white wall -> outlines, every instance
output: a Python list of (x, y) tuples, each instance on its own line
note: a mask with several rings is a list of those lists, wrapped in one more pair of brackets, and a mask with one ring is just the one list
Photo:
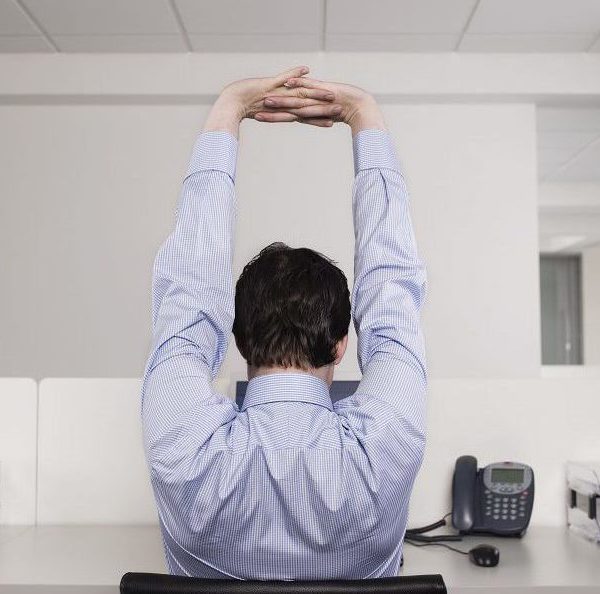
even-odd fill
[(367, 89), (388, 101), (426, 102), (428, 98), (435, 100), (482, 102), (488, 101), (543, 100), (549, 104), (568, 100), (581, 105), (592, 105), (600, 96), (600, 54), (591, 52), (539, 53), (374, 52), (243, 52), (209, 52), (181, 54), (138, 53), (0, 54), (0, 93), (10, 101), (79, 101), (112, 102), (122, 100), (126, 102), (198, 102), (219, 92), (227, 83), (244, 77), (274, 74), (299, 64), (311, 67), (311, 76), (325, 80), (347, 81)]
[[(150, 269), (156, 251), (171, 229), (178, 190), (196, 131), (200, 129), (207, 108), (195, 106), (108, 105), (20, 106), (0, 106), (1, 209), (0, 245), (5, 263), (4, 289), (0, 294), (0, 325), (3, 329), (0, 358), (0, 375), (124, 377), (140, 375), (148, 349), (150, 316)], [(384, 111), (408, 177), (418, 244), (428, 265), (431, 293), (423, 315), (432, 377), (533, 376), (539, 372), (539, 329), (534, 108), (530, 105), (384, 105)], [(352, 284), (353, 240), (351, 209), (352, 160), (349, 130), (339, 125), (330, 131), (291, 124), (271, 125), (245, 122), (242, 129), (238, 171), (238, 212), (234, 275), (261, 247), (275, 240), (312, 247), (336, 259)], [(232, 339), (220, 377), (245, 374), (245, 367)], [(357, 375), (354, 332), (347, 356), (338, 369), (341, 375)]]
[(582, 250), (582, 284), (583, 318), (584, 327), (583, 332), (583, 352), (585, 365), (600, 365), (600, 244)]

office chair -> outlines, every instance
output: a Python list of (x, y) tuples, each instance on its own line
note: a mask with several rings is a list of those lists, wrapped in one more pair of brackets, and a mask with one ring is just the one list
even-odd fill
[(356, 580), (290, 581), (273, 581), (214, 579), (208, 579), (150, 573), (136, 573), (130, 572), (123, 575), (120, 585), (120, 594), (327, 594), (446, 594), (447, 590), (441, 575), (407, 576)]

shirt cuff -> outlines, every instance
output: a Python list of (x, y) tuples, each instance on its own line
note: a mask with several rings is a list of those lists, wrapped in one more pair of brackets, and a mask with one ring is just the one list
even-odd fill
[(230, 132), (223, 130), (203, 131), (197, 137), (187, 171), (186, 177), (196, 172), (208, 170), (217, 170), (228, 174), (235, 181), (236, 164), (238, 141), (236, 137)]
[(392, 137), (387, 130), (375, 129), (362, 129), (353, 136), (353, 145), (354, 167), (355, 174), (362, 170), (374, 168), (388, 168), (400, 171), (400, 164), (396, 152)]

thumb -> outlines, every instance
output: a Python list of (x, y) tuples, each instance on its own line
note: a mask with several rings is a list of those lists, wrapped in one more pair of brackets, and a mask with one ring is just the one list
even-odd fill
[(276, 86), (282, 85), (289, 78), (294, 78), (299, 77), (308, 73), (310, 69), (306, 66), (298, 66), (280, 73), (275, 76), (275, 82)]

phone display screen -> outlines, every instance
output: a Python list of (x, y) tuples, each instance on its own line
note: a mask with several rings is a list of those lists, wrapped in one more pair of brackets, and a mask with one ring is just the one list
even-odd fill
[(491, 475), (491, 481), (495, 483), (522, 483), (524, 480), (524, 470), (516, 468), (492, 468)]

